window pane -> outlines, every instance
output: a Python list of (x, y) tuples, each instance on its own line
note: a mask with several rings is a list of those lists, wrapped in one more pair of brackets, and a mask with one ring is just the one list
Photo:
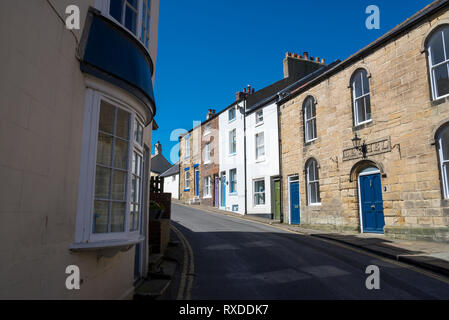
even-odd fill
[(93, 227), (92, 233), (106, 233), (108, 230), (108, 207), (109, 203), (106, 201), (94, 201)]
[(138, 0), (127, 0), (128, 3), (137, 10), (138, 6), (137, 8), (138, 4)]
[(256, 181), (255, 184), (255, 192), (265, 192), (265, 181), (261, 180), (262, 181)]
[(445, 58), (446, 61), (449, 57), (449, 28), (446, 27), (443, 31), (443, 35), (444, 41), (446, 55)]
[(429, 43), (429, 45), (431, 49), (431, 57), (432, 65), (439, 63), (444, 61), (444, 53), (442, 37), (442, 31), (438, 31), (432, 38)]
[(314, 135), (313, 120), (311, 120), (307, 122), (306, 127), (307, 125), (306, 136), (306, 140), (310, 140), (314, 139)]
[(124, 0), (110, 0), (110, 12), (111, 16), (115, 18), (117, 21), (121, 22), (122, 12), (123, 5), (122, 1)]
[(112, 200), (125, 200), (126, 186), (126, 179), (127, 175), (125, 172), (114, 170), (113, 173), (112, 195)]
[(442, 168), (443, 180), (443, 184), (445, 191), (446, 196), (449, 195), (449, 188), (448, 184), (449, 180), (449, 163), (444, 163)]
[(100, 164), (107, 166), (111, 166), (112, 152), (112, 137), (99, 133), (98, 139), (97, 150), (97, 163)]
[(133, 33), (136, 34), (137, 24), (137, 15), (135, 11), (133, 11), (130, 7), (126, 6), (125, 21), (125, 27)]
[(364, 122), (366, 120), (365, 116), (364, 107), (364, 101), (363, 99), (359, 99), (355, 101), (356, 114), (356, 124)]
[(441, 161), (449, 160), (449, 127), (448, 127), (441, 132), (439, 136), (440, 140), (440, 146), (443, 158)]
[(369, 95), (364, 97), (365, 109), (366, 120), (368, 120), (372, 119), (370, 103), (370, 97)]
[(362, 88), (361, 75), (359, 70), (354, 76), (353, 83), (354, 97), (356, 98), (361, 96), (362, 94)]
[(112, 203), (111, 214), (111, 232), (123, 232), (124, 230), (125, 210), (125, 203), (123, 202), (114, 202), (116, 203)]
[(129, 122), (130, 114), (122, 109), (118, 109), (117, 112), (117, 121), (116, 136), (129, 140)]
[(314, 183), (310, 183), (312, 184), (309, 184), (310, 192), (310, 203), (317, 203), (317, 200), (316, 187)]
[(108, 103), (102, 100), (101, 104), (100, 111), (99, 130), (108, 133), (112, 134), (113, 132), (114, 120), (115, 111), (115, 107)]
[(255, 204), (258, 205), (264, 205), (265, 203), (265, 193), (258, 193), (256, 194), (255, 195)]
[(438, 96), (442, 96), (448, 94), (449, 94), (449, 83), (448, 68), (447, 70), (448, 66), (446, 63), (434, 69), (434, 74), (437, 90), (437, 94)]
[(98, 198), (109, 199), (110, 183), (110, 181), (111, 169), (105, 168), (98, 166), (96, 168), (95, 189), (95, 198)]
[(369, 92), (369, 78), (368, 80), (367, 72), (364, 70), (362, 70), (362, 74), (363, 90), (363, 94), (368, 94)]
[(114, 167), (117, 168), (123, 169), (127, 169), (128, 148), (128, 143), (125, 141), (117, 139), (115, 139), (114, 154)]

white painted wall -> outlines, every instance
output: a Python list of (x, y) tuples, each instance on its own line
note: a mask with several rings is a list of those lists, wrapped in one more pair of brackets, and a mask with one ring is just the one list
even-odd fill
[(167, 193), (171, 193), (173, 199), (179, 199), (179, 174), (176, 174), (176, 175), (165, 177), (164, 178), (164, 192)]
[[(238, 205), (238, 213), (244, 214), (245, 210), (245, 196), (244, 161), (244, 117), (240, 112), (238, 108), (236, 108), (236, 120), (229, 122), (228, 119), (228, 109), (219, 115), (219, 173), (221, 178), (221, 172), (226, 171), (226, 179), (227, 183), (226, 188), (226, 206), (219, 208), (224, 210), (231, 211), (234, 205)], [(237, 169), (237, 190), (236, 194), (229, 194), (230, 186), (229, 182), (230, 176), (230, 170)], [(235, 128), (236, 130), (236, 154), (230, 156), (229, 149), (229, 132)], [(243, 108), (243, 101), (238, 105)], [(220, 192), (220, 200), (219, 202), (221, 207), (221, 189)]]
[[(247, 135), (247, 146), (246, 150), (247, 164), (247, 214), (268, 214), (272, 213), (271, 196), (271, 177), (279, 175), (279, 151), (278, 128), (278, 117), (276, 104), (272, 103), (257, 110), (263, 110), (263, 122), (256, 124), (256, 112), (249, 114), (246, 119)], [(260, 205), (256, 206), (254, 202), (254, 180), (265, 179), (265, 205)], [(255, 135), (264, 131), (265, 153), (265, 157), (256, 161), (256, 140)]]

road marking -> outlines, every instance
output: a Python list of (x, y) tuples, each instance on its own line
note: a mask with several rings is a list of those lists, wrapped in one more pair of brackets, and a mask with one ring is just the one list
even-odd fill
[[(183, 270), (181, 276), (180, 285), (178, 291), (177, 300), (190, 300), (191, 295), (191, 291), (193, 283), (193, 277), (195, 276), (194, 271), (194, 260), (193, 251), (188, 241), (182, 233), (175, 226), (171, 225), (172, 230), (176, 233), (180, 240), (183, 246), (184, 250), (184, 257)], [(185, 295), (183, 294), (185, 290)]]
[(293, 230), (279, 226), (273, 225), (258, 221), (238, 217), (224, 213), (220, 213), (201, 208), (201, 209), (194, 208), (185, 204), (175, 203), (175, 204), (183, 206), (189, 208), (193, 210), (200, 211), (219, 216), (224, 216), (236, 219), (259, 224), (281, 230), (291, 233), (306, 236), (334, 245), (344, 248), (348, 250), (374, 258), (379, 259), (385, 262), (405, 268), (427, 276), (448, 284), (449, 284), (449, 279), (447, 278), (411, 265), (400, 262), (399, 261), (377, 255), (373, 253), (345, 244), (333, 240), (317, 237), (313, 237), (309, 234), (302, 232)]

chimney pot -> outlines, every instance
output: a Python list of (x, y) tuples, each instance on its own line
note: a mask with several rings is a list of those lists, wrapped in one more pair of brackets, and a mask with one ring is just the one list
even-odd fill
[(304, 55), (304, 59), (306, 59), (307, 61), (308, 57), (308, 52), (304, 52), (303, 55)]

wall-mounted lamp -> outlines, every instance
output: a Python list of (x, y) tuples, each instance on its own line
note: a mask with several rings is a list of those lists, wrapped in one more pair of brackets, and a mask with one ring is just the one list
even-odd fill
[(366, 158), (367, 149), (367, 145), (366, 145), (365, 141), (361, 142), (361, 140), (357, 135), (357, 133), (355, 133), (355, 137), (352, 139), (351, 140), (355, 149), (362, 153), (364, 159), (365, 158)]

